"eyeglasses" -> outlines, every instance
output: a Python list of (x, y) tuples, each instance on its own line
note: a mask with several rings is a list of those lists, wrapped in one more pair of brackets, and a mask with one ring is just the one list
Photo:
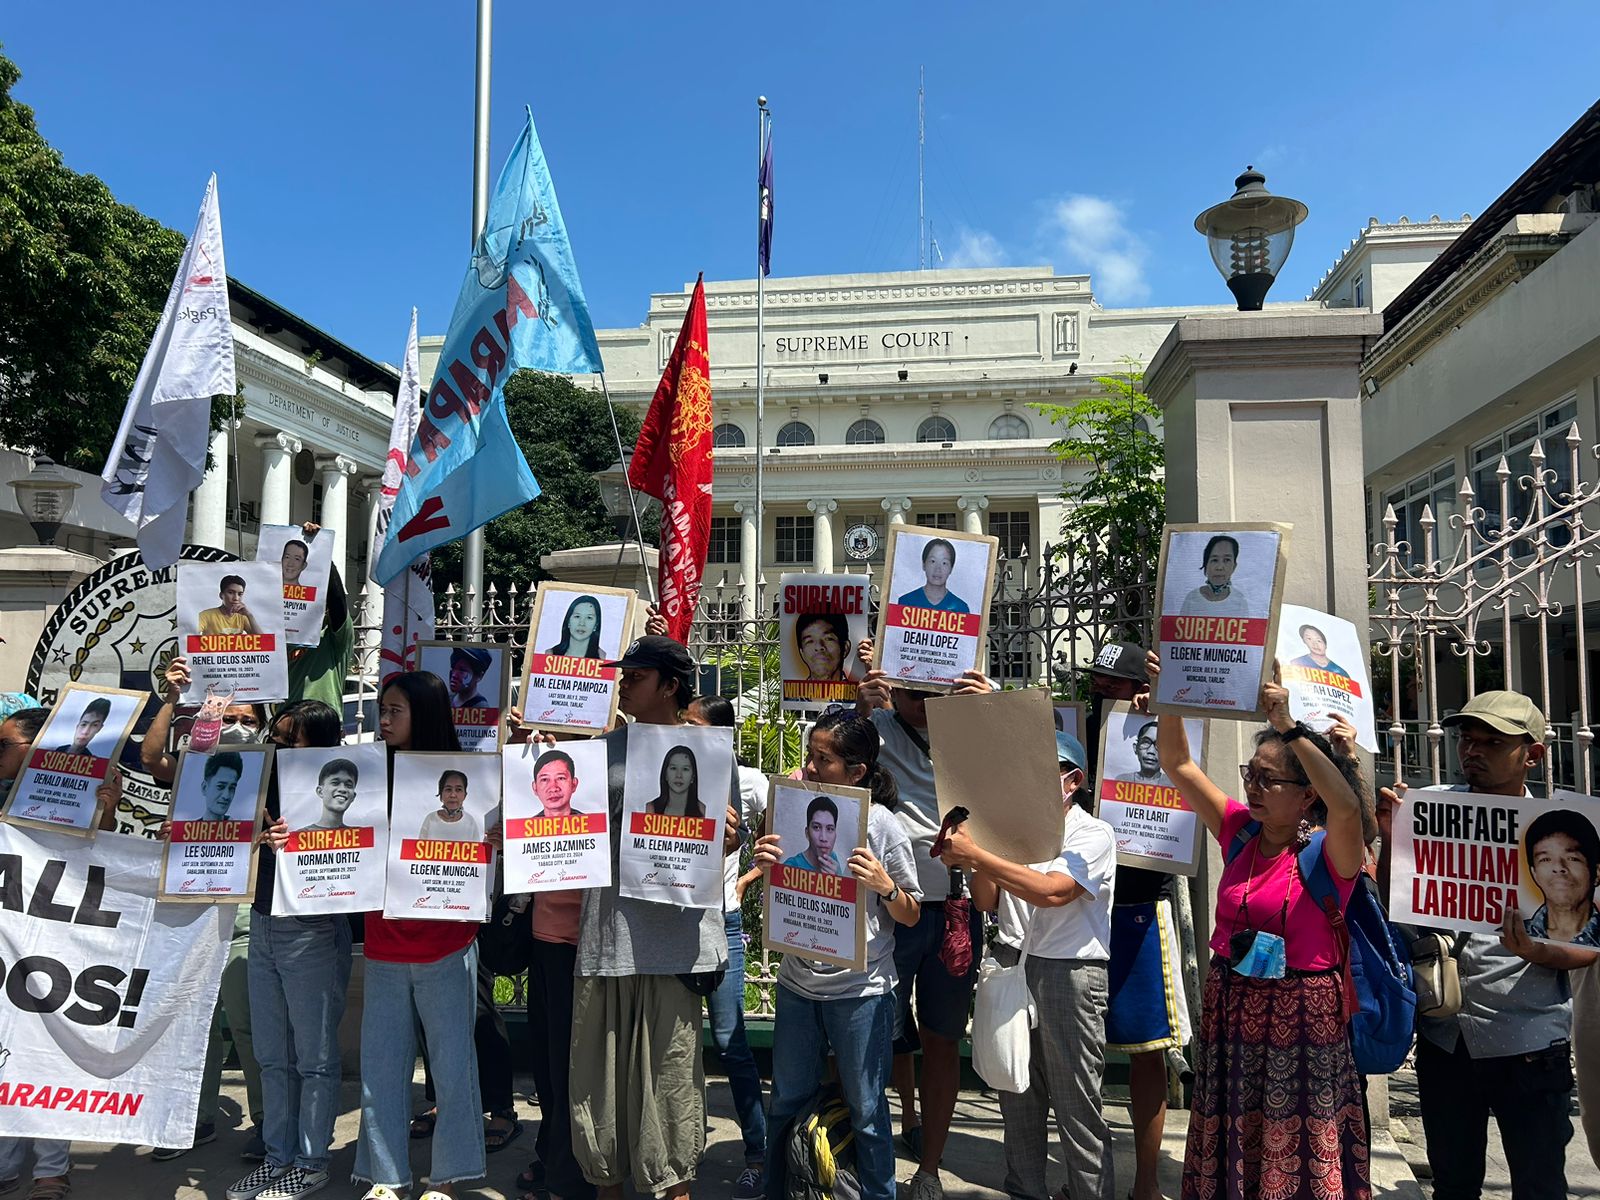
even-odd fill
[(1247, 787), (1255, 786), (1265, 790), (1275, 786), (1308, 786), (1299, 780), (1275, 777), (1271, 777), (1263, 772), (1259, 772), (1250, 764), (1241, 764), (1239, 770), (1241, 779)]
[(32, 745), (31, 741), (14, 739), (0, 739), (0, 747), (25, 746)]

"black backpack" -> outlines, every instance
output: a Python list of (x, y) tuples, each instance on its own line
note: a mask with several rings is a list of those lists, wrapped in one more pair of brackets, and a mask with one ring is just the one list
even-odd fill
[(788, 1127), (785, 1142), (786, 1200), (859, 1200), (861, 1193), (855, 1173), (854, 1133), (850, 1123), (849, 1110), (836, 1086), (828, 1086), (821, 1089), (811, 1103), (793, 1118)]

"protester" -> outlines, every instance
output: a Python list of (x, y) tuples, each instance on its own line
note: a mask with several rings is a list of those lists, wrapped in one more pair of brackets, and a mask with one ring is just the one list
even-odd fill
[[(288, 664), (289, 695), (291, 699), (317, 699), (342, 713), (345, 681), (350, 672), (354, 648), (354, 629), (349, 610), (348, 599), (338, 568), (335, 564), (330, 570), (319, 640), (315, 647), (291, 647)], [(320, 525), (309, 522), (302, 525), (302, 531), (308, 540), (313, 539), (321, 529)]]
[[(1168, 1104), (1168, 1051), (1181, 1052), (1191, 1035), (1183, 962), (1179, 952), (1173, 874), (1131, 866), (1118, 869), (1111, 918), (1109, 997), (1105, 1021), (1107, 1049), (1128, 1055), (1129, 1102), (1135, 1164), (1131, 1200), (1161, 1200), (1158, 1172)], [(1088, 668), (1091, 699), (1085, 721), (1089, 759), (1087, 777), (1091, 786), (1098, 775), (1096, 758), (1106, 717), (1115, 701), (1129, 702), (1137, 712), (1147, 708), (1150, 684), (1144, 647), (1122, 641), (1101, 646)], [(1146, 739), (1154, 740), (1154, 732), (1139, 730), (1138, 755), (1142, 773), (1147, 767)], [(1153, 764), (1159, 776), (1159, 751)]]
[[(1515, 1197), (1566, 1197), (1565, 1150), (1573, 1132), (1570, 1114), (1572, 1002), (1567, 972), (1588, 967), (1597, 958), (1593, 949), (1532, 941), (1516, 908), (1510, 908), (1500, 935), (1468, 934), (1460, 937), (1456, 956), (1463, 1004), (1453, 1018), (1420, 1018), (1416, 1068), (1428, 1160), (1433, 1173), (1435, 1200), (1458, 1200), (1479, 1195), (1484, 1179), (1488, 1119), (1496, 1119)], [(1546, 721), (1530, 698), (1508, 690), (1480, 693), (1441, 723), (1456, 730), (1459, 762), (1466, 783), (1450, 790), (1525, 797), (1527, 776), (1545, 757)]]
[[(252, 1130), (241, 1156), (258, 1162), (266, 1157), (261, 1071), (254, 1049), (248, 966), (252, 907), (238, 904), (227, 961), (224, 966), (203, 1069), (195, 1139), (190, 1147), (157, 1147), (150, 1154), (155, 1162), (175, 1159), (215, 1139), (223, 1065), (230, 1039), (236, 1051), (246, 1086), (246, 1102)], [(179, 697), (189, 686), (190, 674), (187, 658), (174, 655), (163, 672), (163, 702), (147, 728), (140, 745), (141, 764), (156, 781), (170, 784), (177, 776), (178, 758), (166, 748)], [(255, 743), (266, 726), (266, 715), (261, 705), (238, 703), (225, 706), (219, 745)], [(170, 831), (170, 820), (160, 827), (163, 839)]]
[[(1325, 827), (1322, 856), (1341, 905), (1347, 903), (1364, 860), (1358, 764), (1289, 716), (1287, 691), (1270, 681), (1259, 695), (1270, 726), (1256, 734), (1253, 758), (1240, 767), (1247, 804), (1228, 797), (1192, 758), (1181, 717), (1162, 715), (1157, 728), (1163, 769), (1223, 849), (1225, 862), (1218, 887), (1211, 965), (1206, 977), (1182, 1190), (1183, 1197), (1265, 1194), (1370, 1197), (1369, 1141), (1345, 1008), (1341, 952), (1332, 924), (1300, 879), (1298, 859), (1315, 819)], [(1147, 667), (1154, 675), (1161, 669), (1153, 655)]]
[[(700, 997), (713, 991), (728, 963), (723, 915), (716, 909), (692, 909), (622, 897), (617, 883), (629, 728), (606, 733), (613, 884), (583, 891), (574, 987), (570, 1081), (575, 1155), (584, 1175), (604, 1200), (620, 1200), (623, 1184), (630, 1180), (642, 1195), (688, 1196), (704, 1148), (705, 1128), (704, 1080), (700, 1048)], [(681, 726), (696, 668), (684, 647), (664, 637), (646, 636), (634, 640), (621, 658), (605, 664), (619, 669), (619, 706), (638, 723)], [(726, 798), (730, 841), (737, 842), (737, 783), (731, 776), (725, 785), (706, 780), (707, 794)]]
[[(895, 930), (896, 992), (897, 996), (894, 1085), (901, 1099), (902, 1135), (908, 1149), (919, 1162), (908, 1200), (943, 1200), (939, 1170), (959, 1089), (961, 1040), (966, 1030), (979, 956), (973, 954), (971, 968), (961, 976), (952, 976), (939, 956), (946, 934), (945, 904), (950, 892), (950, 870), (929, 854), (941, 823), (928, 744), (925, 703), (930, 693), (892, 685), (883, 671), (872, 669), (858, 686), (857, 714), (873, 721), (882, 742), (881, 760), (898, 785), (901, 802), (895, 812), (912, 843), (921, 894), (920, 917), (915, 925)], [(953, 687), (952, 695), (981, 694), (994, 688), (979, 672), (967, 671)], [(919, 1044), (922, 1052), (920, 1125), (912, 1057)], [(974, 908), (967, 929), (972, 945), (981, 945), (982, 917)], [(863, 641), (859, 651), (862, 662), (873, 662), (871, 644)]]
[[(1069, 733), (1055, 733), (1065, 820), (1061, 849), (1057, 858), (1033, 867), (1016, 865), (980, 847), (962, 823), (949, 832), (940, 860), (972, 871), (973, 901), (986, 912), (998, 909), (1002, 891), (1031, 908), (1017, 937), (1026, 950), (1025, 975), (1039, 1017), (1030, 1037), (1029, 1088), (1023, 1093), (1000, 1092), (1007, 1171), (1004, 1189), (1014, 1200), (1047, 1200), (1048, 1117), (1053, 1107), (1068, 1179), (1062, 1193), (1076, 1200), (1112, 1200), (1115, 1193), (1111, 1134), (1101, 1106), (1113, 894), (1117, 873), (1115, 839), (1110, 826), (1089, 814), (1092, 797), (1086, 787), (1086, 757), (1081, 743)], [(1019, 953), (1004, 947), (997, 955), (1003, 965), (1015, 965)]]
[[(728, 1081), (742, 1135), (745, 1165), (735, 1181), (731, 1200), (757, 1200), (765, 1194), (765, 1161), (767, 1149), (767, 1124), (759, 1072), (748, 1042), (744, 1021), (745, 943), (739, 883), (740, 851), (736, 846), (724, 859), (724, 910), (729, 964), (721, 985), (706, 999), (713, 1041)], [(759, 769), (737, 764), (742, 830), (755, 831), (766, 812), (768, 782)], [(732, 703), (722, 696), (701, 696), (689, 704), (684, 717), (689, 724), (733, 728), (736, 722)]]
[[(277, 770), (269, 780), (266, 835), (259, 852), (256, 889), (249, 932), (248, 978), (254, 1052), (260, 1069), (265, 1161), (226, 1190), (227, 1200), (289, 1200), (310, 1194), (326, 1186), (341, 1074), (338, 1027), (343, 1014), (351, 966), (351, 930), (345, 915), (273, 916), (276, 856), (291, 832), (282, 817)], [(340, 712), (317, 700), (302, 700), (283, 706), (270, 722), (269, 740), (279, 748), (332, 747), (341, 744)]]
[[(896, 782), (881, 763), (879, 737), (870, 721), (834, 710), (823, 714), (811, 731), (803, 778), (811, 782), (866, 788), (870, 791), (867, 844), (852, 851), (846, 867), (866, 893), (866, 970), (858, 971), (785, 953), (779, 969), (773, 1037), (773, 1087), (768, 1126), (775, 1131), (768, 1153), (767, 1195), (773, 1200), (786, 1198), (784, 1156), (788, 1124), (813, 1101), (820, 1086), (830, 1050), (836, 1060), (838, 1081), (850, 1113), (861, 1200), (888, 1200), (895, 1195), (895, 1160), (887, 1090), (892, 1063), (895, 969), (894, 929), (915, 925), (920, 914), (918, 873), (909, 838), (893, 814), (898, 801)], [(760, 837), (754, 857), (758, 867), (768, 872), (786, 857), (778, 835)]]
[[(484, 1176), (485, 1154), (480, 1122), (478, 1065), (473, 1043), (477, 971), (476, 922), (387, 918), (375, 910), (364, 917), (366, 971), (361, 1048), (361, 1119), (353, 1180), (370, 1186), (362, 1200), (394, 1200), (411, 1186), (408, 1133), (411, 1085), (416, 1056), (416, 1022), (419, 1018), (436, 1073), (437, 1123), (432, 1141), (430, 1189), (454, 1198), (456, 1182)], [(447, 689), (439, 677), (425, 672), (401, 672), (386, 682), (379, 698), (379, 735), (391, 751), (460, 751)]]

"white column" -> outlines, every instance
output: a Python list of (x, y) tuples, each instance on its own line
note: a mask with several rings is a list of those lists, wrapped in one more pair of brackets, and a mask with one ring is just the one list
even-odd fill
[[(372, 581), (372, 571), (376, 564), (372, 549), (377, 533), (379, 511), (382, 496), (381, 477), (364, 479), (362, 492), (365, 505), (365, 524), (366, 579)], [(380, 590), (373, 580), (374, 591)]]
[(190, 540), (195, 544), (225, 549), (227, 526), (227, 496), (229, 481), (228, 451), (229, 431), (226, 425), (211, 435), (210, 452), (213, 461), (194, 493)]
[(349, 515), (349, 479), (358, 469), (357, 462), (342, 455), (338, 455), (318, 461), (322, 469), (322, 483), (323, 491), (321, 513), (323, 525), (330, 528), (333, 534), (333, 561), (348, 589), (352, 583), (347, 559)]
[(882, 500), (881, 506), (888, 514), (888, 521), (890, 525), (906, 523), (905, 513), (911, 509), (911, 499), (904, 497), (893, 497)]
[(745, 619), (752, 619), (756, 612), (756, 583), (758, 571), (755, 559), (756, 525), (756, 506), (754, 500), (741, 500), (734, 503), (733, 508), (741, 517), (741, 531), (739, 564), (743, 614)]
[(963, 495), (956, 501), (963, 514), (964, 532), (981, 535), (984, 531), (982, 513), (989, 505), (989, 499), (982, 495)]
[(293, 458), (302, 448), (301, 440), (287, 433), (259, 435), (256, 441), (261, 450), (263, 471), (260, 512), (261, 524), (287, 525), (290, 520), (290, 494), (293, 477)]
[(837, 502), (829, 499), (815, 499), (808, 502), (807, 507), (814, 515), (814, 570), (820, 573), (831, 573), (834, 568), (834, 544), (831, 515), (837, 508)]
[[(382, 605), (382, 589), (372, 577), (372, 569), (376, 565), (372, 550), (373, 541), (376, 535), (381, 494), (381, 477), (373, 478), (364, 479), (363, 496), (365, 503), (365, 547), (367, 555), (365, 579), (358, 585), (346, 580), (352, 619), (358, 624), (366, 627), (361, 634), (361, 645), (370, 649), (370, 658), (358, 658), (358, 662), (366, 664), (375, 669), (377, 665), (377, 649), (381, 641)], [(370, 603), (370, 607), (362, 608), (364, 599)]]

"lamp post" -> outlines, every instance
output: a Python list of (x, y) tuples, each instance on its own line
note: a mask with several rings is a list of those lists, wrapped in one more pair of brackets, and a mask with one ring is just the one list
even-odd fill
[(1238, 311), (1258, 311), (1290, 252), (1296, 226), (1307, 218), (1308, 206), (1296, 200), (1271, 194), (1265, 187), (1265, 176), (1251, 167), (1235, 179), (1236, 192), (1230, 199), (1205, 210), (1195, 220), (1195, 229), (1207, 237), (1212, 258), (1238, 303)]
[(626, 544), (628, 537), (628, 527), (631, 523), (633, 510), (627, 478), (629, 462), (634, 452), (632, 448), (626, 448), (621, 459), (593, 476), (600, 487), (603, 503), (609, 516), (613, 519), (619, 540)]
[(33, 460), (29, 475), (12, 481), (20, 510), (32, 527), (41, 545), (52, 545), (72, 501), (72, 495), (81, 485), (68, 477), (58, 465), (46, 455), (40, 455)]

